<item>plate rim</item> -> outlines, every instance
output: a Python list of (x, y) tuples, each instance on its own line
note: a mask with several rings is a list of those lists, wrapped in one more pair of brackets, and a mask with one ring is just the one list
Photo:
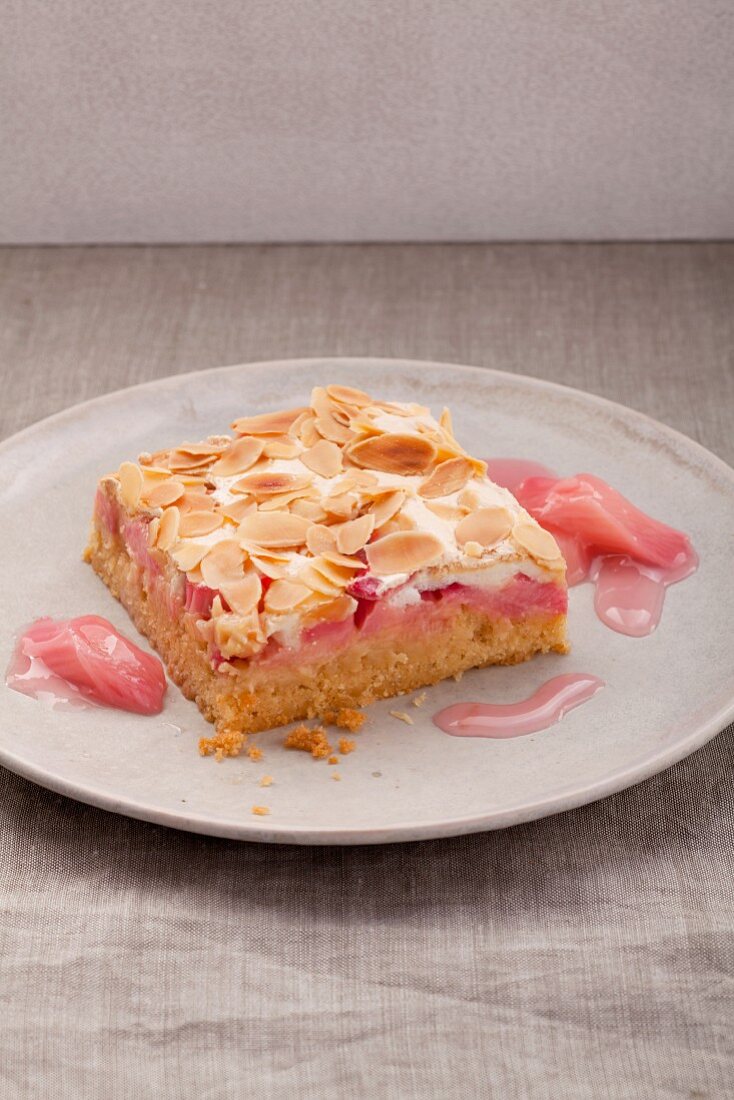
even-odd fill
[[(440, 822), (404, 821), (381, 827), (314, 828), (308, 825), (276, 826), (255, 821), (214, 821), (203, 815), (165, 810), (128, 798), (121, 798), (92, 785), (58, 777), (0, 745), (0, 765), (41, 787), (101, 809), (168, 828), (231, 839), (279, 844), (344, 846), (407, 842), (452, 837), (504, 828), (575, 809), (622, 791), (661, 772), (702, 747), (734, 720), (734, 695), (676, 744), (648, 755), (580, 789), (564, 788), (532, 804), (444, 819)], [(302, 357), (237, 363), (172, 374), (113, 390), (67, 407), (25, 427), (0, 442), (0, 455), (44, 430), (87, 411), (118, 401), (122, 395), (153, 390), (186, 379), (267, 367), (285, 372), (311, 364), (353, 366), (389, 363), (395, 369), (447, 370), (518, 383), (557, 394), (574, 396), (656, 432), (673, 444), (682, 445), (695, 459), (724, 478), (734, 494), (734, 468), (694, 439), (638, 410), (578, 388), (524, 374), (485, 367), (443, 361), (373, 356), (331, 356)]]

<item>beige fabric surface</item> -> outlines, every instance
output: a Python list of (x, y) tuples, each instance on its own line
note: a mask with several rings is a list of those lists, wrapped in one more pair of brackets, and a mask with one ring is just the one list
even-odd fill
[[(415, 1098), (718, 1100), (733, 1092), (734, 740), (731, 729), (670, 771), (593, 806), (506, 831), (437, 842), (356, 849), (277, 848), (182, 834), (85, 807), (0, 771), (0, 1095), (4, 1100), (160, 1098), (164, 1100)], [(9, 250), (0, 253), (1, 430), (4, 435), (78, 400), (148, 378), (235, 361), (326, 354), (371, 354), (443, 359), (520, 371), (580, 386), (643, 410), (694, 436), (730, 462), (734, 459), (734, 245), (319, 247)]]

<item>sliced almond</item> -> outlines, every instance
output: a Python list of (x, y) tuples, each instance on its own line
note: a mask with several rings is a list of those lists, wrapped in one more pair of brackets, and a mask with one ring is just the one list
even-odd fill
[(316, 444), (322, 438), (316, 426), (316, 417), (312, 414), (305, 418), (301, 425), (299, 432), (299, 438), (305, 447), (310, 447)]
[(295, 421), (304, 413), (309, 411), (305, 406), (294, 409), (265, 413), (250, 417), (236, 419), (231, 426), (239, 435), (266, 436), (279, 436), (287, 434)]
[(156, 545), (160, 523), (160, 518), (156, 516), (150, 522), (148, 526), (148, 545), (153, 548)]
[(310, 562), (306, 567), (299, 572), (298, 576), (299, 580), (305, 584), (312, 590), (320, 595), (332, 598), (338, 596), (345, 586), (335, 583), (326, 577), (323, 572), (315, 568)]
[(261, 500), (258, 506), (260, 511), (271, 511), (288, 510), (289, 505), (299, 499), (303, 499), (303, 495), (307, 490), (301, 489), (294, 492), (284, 493), (266, 497)]
[(513, 526), (514, 517), (509, 510), (501, 506), (480, 508), (468, 514), (458, 523), (455, 532), (456, 541), (460, 547), (470, 541), (479, 543), (482, 547), (489, 548), (508, 536)]
[(430, 440), (417, 435), (394, 433), (385, 434), (358, 441), (350, 445), (346, 450), (349, 460), (359, 466), (405, 476), (422, 474), (428, 469), (436, 457), (437, 451), (436, 445)]
[(372, 405), (374, 400), (363, 391), (350, 387), (338, 385), (331, 385), (325, 388), (327, 395), (335, 401), (360, 408)]
[(427, 509), (440, 518), (447, 521), (456, 523), (462, 519), (466, 513), (466, 509), (464, 509), (443, 503), (439, 501), (426, 501), (425, 505)]
[(338, 550), (345, 555), (351, 555), (362, 549), (368, 541), (375, 527), (375, 515), (370, 512), (353, 520), (342, 524), (337, 532), (336, 543)]
[(329, 515), (340, 517), (346, 520), (351, 519), (359, 504), (358, 498), (352, 493), (347, 492), (328, 496), (322, 501), (322, 505)]
[(163, 508), (175, 503), (181, 499), (185, 492), (185, 487), (180, 481), (170, 478), (167, 480), (161, 481), (147, 493), (146, 498), (148, 504), (152, 507), (158, 507)]
[(386, 536), (368, 545), (366, 549), (367, 560), (373, 572), (379, 575), (386, 575), (400, 573), (412, 573), (435, 562), (442, 556), (443, 546), (440, 540), (434, 535), (428, 532), (414, 531), (401, 531)]
[(300, 452), (300, 446), (287, 436), (281, 438), (276, 438), (268, 439), (265, 444), (264, 451), (265, 456), (272, 459), (291, 459), (297, 457)]
[(320, 476), (327, 478), (334, 478), (340, 473), (343, 467), (341, 450), (333, 441), (322, 439), (300, 455), (300, 459), (303, 464)]
[(468, 488), (463, 491), (458, 498), (458, 502), (459, 506), (467, 509), (473, 511), (481, 506), (481, 501), (478, 493), (474, 489)]
[(315, 426), (320, 435), (325, 439), (333, 442), (343, 444), (347, 443), (354, 438), (355, 434), (352, 430), (339, 422), (332, 411), (330, 410), (324, 412), (315, 419)]
[(361, 469), (354, 469), (349, 471), (351, 479), (355, 486), (361, 489), (371, 489), (379, 485), (379, 479), (373, 474), (367, 470)]
[(117, 475), (120, 485), (122, 501), (129, 510), (135, 510), (138, 506), (143, 485), (143, 474), (137, 463), (124, 462), (120, 465)]
[(175, 562), (180, 570), (184, 572), (188, 572), (198, 566), (208, 549), (208, 545), (189, 541), (178, 542), (170, 552), (170, 556)]
[(192, 511), (181, 516), (179, 527), (179, 538), (201, 537), (207, 535), (222, 526), (223, 518), (221, 513), (210, 511)]
[(217, 590), (225, 583), (239, 579), (242, 575), (245, 552), (236, 539), (224, 539), (209, 548), (201, 562), (201, 569), (205, 584), (210, 588)]
[(241, 578), (233, 581), (226, 581), (220, 588), (221, 593), (233, 612), (239, 615), (245, 616), (256, 608), (260, 599), (262, 588), (260, 578), (255, 571), (251, 571)]
[(465, 543), (463, 548), (466, 555), (472, 558), (481, 558), (483, 553), (483, 548), (481, 544), (474, 541), (470, 540)]
[(321, 524), (327, 518), (327, 514), (319, 502), (300, 497), (296, 499), (290, 504), (289, 509), (292, 513), (303, 516), (308, 519), (311, 523)]
[(446, 460), (435, 467), (430, 475), (419, 487), (418, 492), (420, 496), (431, 499), (449, 495), (462, 489), (469, 480), (473, 473), (473, 468), (470, 462), (462, 457), (457, 457)]
[(406, 494), (400, 490), (390, 492), (378, 498), (372, 508), (371, 513), (374, 517), (375, 523), (375, 528), (380, 528), (397, 513), (402, 506), (406, 498)]
[(360, 558), (339, 553), (338, 551), (326, 550), (320, 555), (323, 559), (341, 568), (353, 572), (357, 572), (366, 569), (366, 565)]
[(245, 517), (238, 529), (238, 535), (241, 539), (251, 541), (265, 547), (281, 547), (300, 546), (305, 543), (306, 535), (311, 523), (304, 517), (289, 513), (276, 512), (270, 513), (256, 512)]
[(164, 551), (169, 551), (177, 540), (180, 521), (180, 514), (179, 509), (175, 506), (171, 506), (164, 510), (160, 519), (160, 525), (158, 531), (157, 544), (158, 548)]
[(172, 475), (170, 469), (145, 464), (142, 460), (145, 457), (150, 458), (150, 455), (141, 455), (138, 459), (138, 463), (142, 468), (145, 488), (151, 488), (156, 484), (165, 479), (171, 478)]
[(347, 620), (353, 614), (357, 607), (357, 601), (346, 594), (341, 594), (325, 602), (321, 602), (303, 616), (303, 624), (310, 626), (322, 622), (339, 622)]
[(259, 499), (265, 498), (273, 495), (287, 493), (294, 493), (308, 487), (312, 481), (311, 475), (297, 475), (284, 472), (266, 471), (250, 474), (238, 481), (232, 488), (238, 492), (245, 492)]
[(179, 453), (202, 458), (211, 458), (220, 455), (230, 446), (231, 442), (230, 438), (226, 436), (213, 437), (196, 443), (184, 443), (179, 445), (174, 449)]
[(255, 464), (262, 454), (264, 449), (263, 441), (250, 436), (245, 436), (234, 441), (224, 452), (219, 460), (213, 464), (210, 470), (210, 475), (218, 477), (228, 477), (243, 473)]
[(330, 560), (325, 556), (319, 556), (310, 561), (311, 569), (318, 572), (329, 583), (340, 589), (344, 589), (351, 583), (354, 578), (354, 571), (351, 567), (347, 568)]
[(192, 490), (187, 490), (177, 503), (182, 516), (190, 512), (209, 511), (213, 512), (216, 508), (216, 501), (207, 493), (196, 488)]
[(297, 582), (278, 578), (268, 589), (265, 596), (265, 610), (275, 614), (281, 614), (289, 612), (302, 603), (311, 595), (311, 589), (304, 585)]
[(453, 431), (452, 418), (450, 411), (447, 407), (444, 407), (439, 418), (439, 423), (441, 427), (449, 436), (453, 437), (454, 433)]
[(315, 556), (329, 550), (334, 550), (336, 546), (336, 536), (333, 530), (327, 526), (319, 523), (315, 523), (307, 530), (306, 541), (306, 545), (311, 554)]
[(254, 567), (260, 572), (269, 578), (273, 580), (284, 578), (287, 574), (287, 569), (283, 564), (268, 558), (262, 558), (251, 554), (250, 560)]
[(209, 455), (191, 455), (185, 452), (178, 450), (174, 450), (170, 452), (168, 459), (168, 466), (175, 472), (190, 472), (195, 471), (199, 472), (207, 469), (217, 456)]
[(257, 506), (253, 497), (249, 496), (244, 496), (220, 506), (220, 509), (225, 518), (230, 520), (237, 524), (248, 514), (255, 511)]
[(534, 558), (544, 562), (554, 562), (562, 559), (562, 554), (555, 539), (548, 531), (533, 523), (526, 520), (520, 520), (512, 529), (512, 535), (515, 541), (522, 547)]

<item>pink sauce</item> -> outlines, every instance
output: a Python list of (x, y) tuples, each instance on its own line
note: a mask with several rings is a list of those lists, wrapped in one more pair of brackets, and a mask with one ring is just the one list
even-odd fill
[(698, 566), (698, 557), (686, 535), (648, 516), (600, 478), (585, 473), (562, 479), (534, 463), (511, 459), (488, 460), (489, 477), (512, 491), (521, 504), (556, 537), (567, 563), (567, 581), (572, 586), (589, 579), (596, 585), (595, 606), (598, 617), (610, 628), (627, 636), (640, 637), (652, 634), (660, 620), (667, 586), (679, 582), (692, 574)]
[(30, 625), (19, 638), (6, 677), (6, 683), (12, 689), (28, 696), (46, 701), (62, 709), (95, 705), (112, 707), (147, 715), (161, 712), (167, 685), (162, 664), (158, 659), (146, 653), (122, 635), (106, 620), (97, 616), (89, 615), (63, 621), (41, 618)]
[(604, 681), (590, 674), (567, 674), (551, 678), (527, 699), (509, 704), (459, 703), (438, 712), (433, 718), (434, 723), (443, 731), (453, 736), (506, 739), (541, 731), (560, 721), (566, 713), (593, 697), (604, 686)]

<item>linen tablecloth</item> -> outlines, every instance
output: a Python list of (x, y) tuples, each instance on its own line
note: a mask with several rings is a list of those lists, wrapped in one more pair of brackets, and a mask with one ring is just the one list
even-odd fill
[[(271, 847), (186, 835), (67, 801), (2, 770), (0, 800), (0, 1098), (101, 1098), (429, 1098), (721, 1098), (734, 1090), (732, 950), (734, 848), (731, 728), (677, 767), (598, 804), (506, 831), (433, 842), (353, 849)], [(1, 432), (6, 435), (78, 400), (165, 374), (249, 360), (339, 354), (432, 358), (523, 372), (577, 386), (639, 408), (696, 438), (731, 463), (734, 459), (734, 244), (662, 245), (343, 246), (7, 249), (0, 252)]]

